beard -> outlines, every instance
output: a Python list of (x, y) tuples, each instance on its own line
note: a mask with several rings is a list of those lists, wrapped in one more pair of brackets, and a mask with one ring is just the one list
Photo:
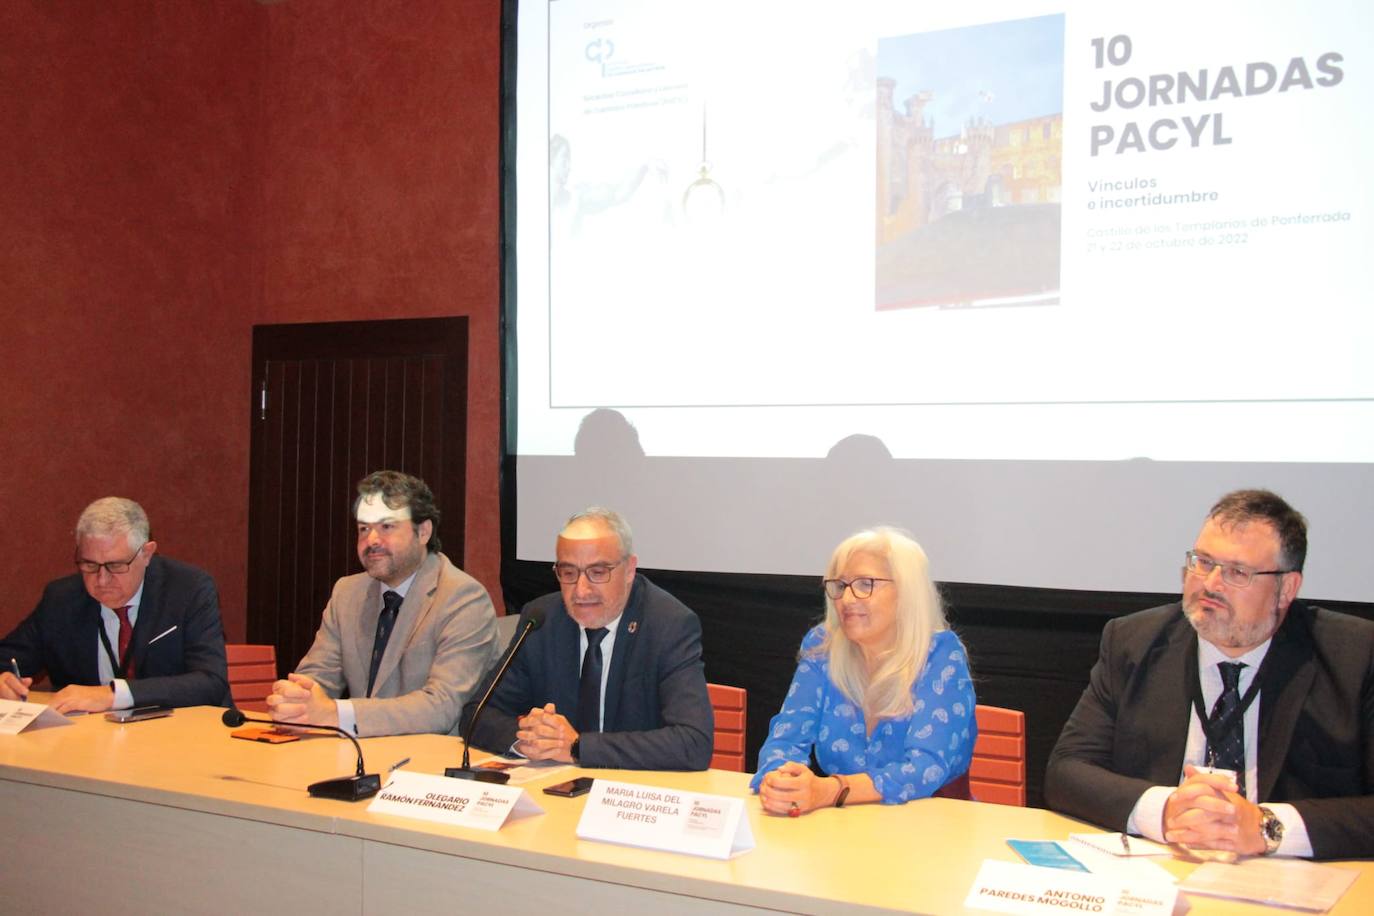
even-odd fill
[[(1271, 609), (1266, 613), (1252, 620), (1238, 620), (1234, 606), (1222, 595), (1202, 589), (1183, 600), (1183, 609), (1186, 617), (1200, 637), (1220, 648), (1247, 649), (1257, 646), (1273, 635), (1282, 620), (1277, 594)], [(1223, 609), (1214, 610), (1203, 607), (1201, 603), (1202, 597), (1223, 604)]]

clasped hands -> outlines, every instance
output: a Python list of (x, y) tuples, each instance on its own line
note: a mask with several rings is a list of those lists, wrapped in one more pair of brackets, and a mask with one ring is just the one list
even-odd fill
[(554, 703), (547, 703), (543, 708), (535, 707), (526, 715), (519, 718), (516, 737), (515, 750), (531, 761), (548, 760), (575, 764), (572, 754), (572, 744), (579, 738), (579, 733), (564, 716), (557, 712)]
[(1166, 841), (1196, 848), (1231, 851), (1247, 855), (1264, 853), (1266, 846), (1260, 827), (1261, 813), (1258, 806), (1239, 794), (1233, 778), (1225, 774), (1205, 772), (1188, 764), (1184, 769), (1185, 779), (1167, 800), (1163, 814), (1163, 833)]
[(303, 725), (313, 724), (338, 727), (338, 711), (337, 702), (326, 694), (319, 684), (306, 675), (290, 673), (285, 680), (278, 680), (273, 685), (272, 692), (266, 699), (272, 718), (278, 721), (296, 723)]
[(794, 816), (812, 811), (819, 808), (832, 806), (841, 788), (839, 781), (832, 777), (819, 777), (808, 767), (798, 762), (788, 762), (766, 774), (759, 787), (759, 797), (765, 811), (776, 815)]

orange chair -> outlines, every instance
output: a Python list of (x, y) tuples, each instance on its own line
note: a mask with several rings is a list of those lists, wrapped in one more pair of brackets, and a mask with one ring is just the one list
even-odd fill
[(1017, 710), (977, 704), (975, 712), (979, 732), (969, 771), (946, 784), (933, 794), (937, 797), (967, 799), (1019, 806), (1026, 806), (1026, 747), (1024, 713)]
[(747, 691), (742, 688), (711, 684), (707, 684), (715, 721), (714, 748), (710, 766), (717, 769), (745, 772), (745, 739), (747, 711)]
[(1026, 740), (1024, 712), (1007, 708), (978, 705), (976, 711), (979, 732), (969, 773), (973, 798), (1000, 804), (1026, 806)]
[(228, 676), (234, 705), (241, 710), (257, 712), (268, 712), (265, 701), (277, 676), (275, 649), (274, 645), (228, 644), (226, 648), (228, 663)]

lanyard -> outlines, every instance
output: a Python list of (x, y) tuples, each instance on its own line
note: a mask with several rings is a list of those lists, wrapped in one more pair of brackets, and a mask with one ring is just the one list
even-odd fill
[(1267, 652), (1256, 673), (1250, 686), (1241, 698), (1240, 703), (1226, 715), (1214, 722), (1206, 713), (1202, 694), (1195, 643), (1193, 657), (1189, 666), (1190, 688), (1192, 702), (1208, 744), (1209, 754), (1211, 748), (1216, 746), (1242, 718), (1259, 693), (1269, 659), (1273, 653)]
[(101, 643), (110, 662), (114, 679), (128, 679), (128, 670), (132, 659), (134, 643), (131, 637), (128, 651), (122, 665), (116, 655), (108, 637), (104, 619), (102, 614), (98, 624), (98, 632)]

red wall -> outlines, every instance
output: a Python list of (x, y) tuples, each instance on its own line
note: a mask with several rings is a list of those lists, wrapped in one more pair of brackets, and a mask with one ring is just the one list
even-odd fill
[(0, 630), (7, 630), (32, 608), (45, 581), (70, 570), (72, 523), (87, 501), (108, 494), (130, 495), (148, 508), (161, 550), (209, 569), (219, 583), (228, 637), (240, 641), (245, 631), (251, 325), (259, 323), (469, 315), (471, 344), (466, 568), (498, 591), (499, 279), (498, 218), (499, 3), (470, 0), (326, 0), (85, 3), (12, 0), (0, 5), (0, 351), (0, 553), (8, 559), (0, 584)]

